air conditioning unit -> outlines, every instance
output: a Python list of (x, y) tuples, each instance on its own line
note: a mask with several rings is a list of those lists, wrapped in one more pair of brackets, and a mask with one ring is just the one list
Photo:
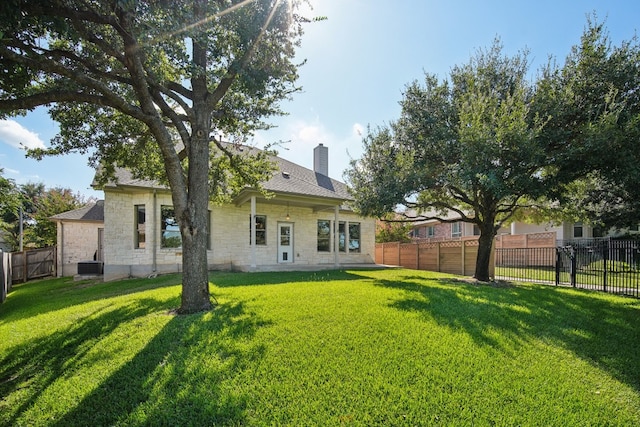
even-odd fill
[(103, 274), (103, 261), (83, 261), (78, 263), (78, 275), (99, 275)]

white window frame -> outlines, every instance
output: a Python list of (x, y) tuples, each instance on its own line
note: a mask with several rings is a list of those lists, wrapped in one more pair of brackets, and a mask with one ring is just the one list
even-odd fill
[(452, 223), (451, 230), (451, 236), (452, 238), (457, 237), (462, 237), (462, 232), (463, 228), (462, 226), (462, 222), (459, 221), (457, 222)]

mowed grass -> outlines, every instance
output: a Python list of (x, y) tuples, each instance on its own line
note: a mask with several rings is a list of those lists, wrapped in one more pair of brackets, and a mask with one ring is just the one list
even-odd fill
[(473, 284), (444, 274), (395, 269), (374, 271), (336, 271), (317, 273), (212, 273), (211, 290), (219, 304), (212, 312), (176, 317), (171, 310), (179, 305), (179, 276), (127, 280), (111, 283), (74, 282), (66, 278), (18, 285), (0, 308), (0, 424), (10, 426), (90, 426), (333, 425), (578, 426), (640, 426), (640, 300), (550, 286), (520, 284), (503, 287)]

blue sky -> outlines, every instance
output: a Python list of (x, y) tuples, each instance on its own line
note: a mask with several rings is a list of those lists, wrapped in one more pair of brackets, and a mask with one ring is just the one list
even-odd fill
[[(399, 116), (399, 102), (406, 84), (416, 79), (421, 80), (426, 72), (445, 78), (453, 66), (466, 63), (479, 48), (489, 47), (497, 36), (501, 39), (506, 54), (511, 55), (528, 48), (532, 76), (553, 55), (561, 65), (573, 45), (578, 43), (590, 13), (595, 12), (599, 20), (605, 20), (613, 43), (617, 45), (623, 40), (630, 40), (640, 26), (640, 2), (633, 0), (478, 1), (386, 0), (311, 0), (314, 7), (312, 15), (327, 16), (327, 20), (308, 25), (298, 55), (308, 61), (300, 70), (300, 84), (304, 90), (282, 105), (288, 116), (270, 120), (278, 127), (254, 136), (251, 142), (258, 146), (277, 141), (290, 141), (280, 147), (280, 155), (303, 166), (312, 168), (312, 150), (319, 142), (329, 147), (329, 175), (341, 180), (350, 158), (359, 158), (362, 152), (362, 136), (368, 126), (384, 125)], [(41, 160), (26, 159), (20, 145), (47, 146), (58, 128), (43, 109), (26, 116), (0, 122), (0, 164), (5, 176), (19, 183), (42, 182), (49, 187), (60, 186), (70, 188), (86, 196), (102, 197), (102, 193), (90, 189), (94, 171), (87, 165), (87, 155), (75, 154)]]

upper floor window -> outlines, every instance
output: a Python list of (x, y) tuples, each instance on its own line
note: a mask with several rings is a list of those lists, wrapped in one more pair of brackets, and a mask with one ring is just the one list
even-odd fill
[(460, 222), (454, 222), (456, 223), (452, 223), (451, 232), (451, 237), (461, 237), (462, 235), (462, 223)]
[(435, 236), (435, 226), (427, 226), (426, 229), (426, 237), (428, 237), (430, 238)]
[(575, 238), (579, 238), (583, 237), (583, 224), (580, 222), (576, 223), (575, 223), (573, 227), (573, 237)]
[(603, 228), (597, 226), (593, 228), (592, 233), (592, 237), (597, 238), (605, 237), (604, 236), (605, 234)]

